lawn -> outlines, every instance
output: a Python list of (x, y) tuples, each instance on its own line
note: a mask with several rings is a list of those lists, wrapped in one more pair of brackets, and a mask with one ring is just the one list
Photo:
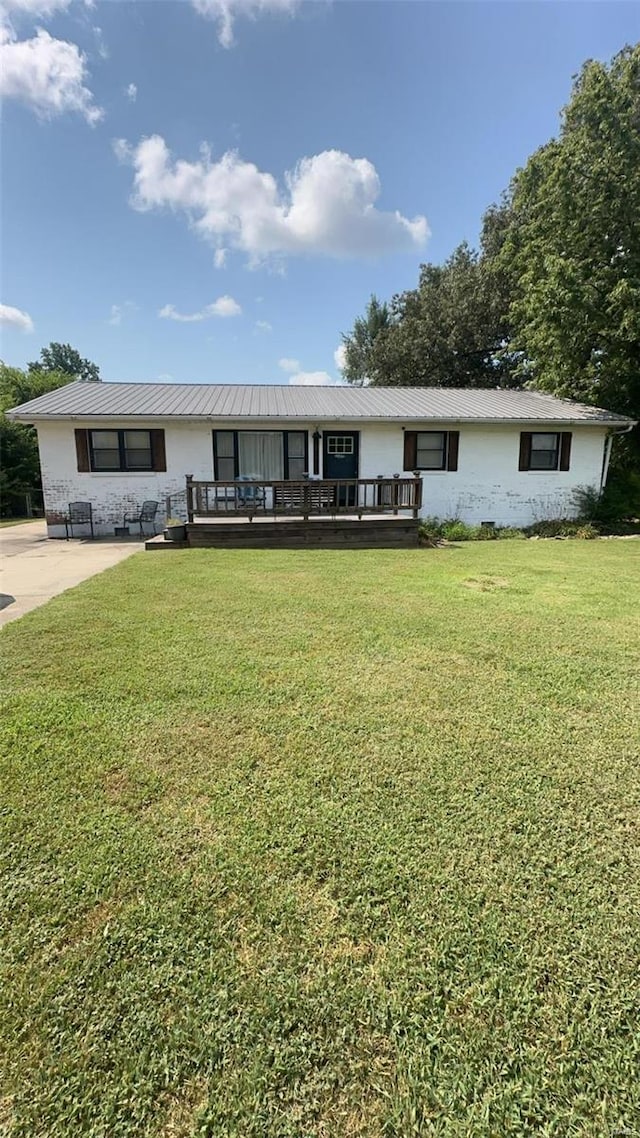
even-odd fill
[(353, 1138), (581, 1136), (640, 1133), (640, 782), (637, 721), (640, 541), (508, 541), (417, 551), (192, 551), (138, 555), (7, 626), (0, 639), (5, 705), (0, 725), (3, 754), (3, 970), (0, 1000), (5, 1073), (0, 1130), (12, 1138)]
[(39, 520), (38, 518), (30, 517), (32, 518), (20, 518), (0, 519), (0, 528), (4, 528), (28, 523)]

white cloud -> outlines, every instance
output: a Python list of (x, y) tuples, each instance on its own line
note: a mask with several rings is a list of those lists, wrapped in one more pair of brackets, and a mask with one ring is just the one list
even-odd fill
[(334, 361), (339, 371), (343, 372), (346, 362), (346, 346), (342, 343), (334, 350)]
[(294, 358), (284, 357), (278, 360), (278, 366), (287, 373), (295, 373), (300, 371), (300, 361)]
[(248, 17), (254, 19), (265, 13), (276, 13), (293, 14), (299, 4), (299, 0), (192, 0), (192, 5), (198, 13), (206, 18), (216, 21), (218, 38), (222, 46), (226, 48), (232, 47), (234, 43), (234, 24), (237, 17)]
[(366, 257), (419, 248), (430, 234), (426, 218), (419, 216), (409, 220), (397, 211), (382, 211), (374, 205), (380, 194), (380, 181), (374, 166), (365, 158), (356, 159), (335, 149), (301, 160), (294, 170), (285, 174), (283, 189), (278, 184), (275, 177), (230, 151), (214, 162), (205, 146), (198, 161), (173, 160), (164, 139), (156, 134), (131, 147), (123, 140), (114, 141), (115, 155), (134, 166), (134, 190), (130, 204), (140, 211), (167, 208), (184, 214), (198, 235), (219, 245), (222, 241), (248, 254), (252, 265), (274, 255), (319, 254), (342, 258)]
[(34, 326), (31, 316), (24, 311), (12, 306), (0, 304), (0, 324), (11, 326), (19, 329), (24, 332), (30, 333), (34, 330)]
[(314, 372), (299, 372), (289, 378), (289, 385), (302, 386), (336, 385), (336, 381), (325, 371), (316, 371)]
[(57, 11), (65, 10), (70, 6), (71, 0), (2, 0), (1, 9), (4, 15), (9, 16), (13, 13), (26, 15), (34, 19), (41, 18), (46, 19)]
[(220, 269), (224, 267), (226, 263), (227, 249), (221, 247), (216, 250), (214, 256), (214, 264), (216, 268)]
[(126, 301), (122, 304), (114, 304), (111, 306), (110, 315), (107, 321), (107, 323), (113, 326), (119, 326), (122, 322), (123, 316), (128, 313), (135, 312), (138, 306), (133, 302), (129, 301)]
[(157, 376), (157, 382), (173, 382), (173, 376), (168, 373), (162, 373)]
[(106, 60), (109, 58), (109, 51), (105, 41), (101, 27), (95, 25), (92, 30), (95, 38), (97, 51), (101, 59)]
[(232, 297), (225, 295), (195, 313), (189, 314), (180, 314), (171, 303), (166, 305), (158, 312), (158, 317), (186, 323), (199, 322), (214, 317), (227, 318), (240, 315), (242, 311), (241, 306)]
[(86, 77), (86, 58), (76, 44), (52, 38), (44, 29), (39, 28), (32, 39), (17, 42), (10, 31), (4, 28), (4, 41), (0, 45), (0, 95), (5, 98), (15, 98), (27, 104), (43, 119), (69, 112), (81, 113), (90, 125), (95, 125), (103, 116), (103, 110), (94, 104), (92, 92), (83, 84)]
[(136, 102), (138, 90), (136, 84), (132, 82), (133, 83), (129, 83), (124, 92), (125, 96), (129, 101)]
[(257, 320), (255, 323), (255, 327), (256, 331), (266, 333), (271, 333), (273, 329), (271, 323), (265, 320)]

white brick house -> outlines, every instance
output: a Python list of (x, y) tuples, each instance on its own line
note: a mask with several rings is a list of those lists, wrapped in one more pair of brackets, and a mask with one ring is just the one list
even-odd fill
[(243, 477), (298, 480), (304, 477), (369, 479), (419, 471), (423, 481), (422, 514), (517, 525), (575, 513), (574, 491), (579, 487), (604, 485), (613, 435), (628, 431), (634, 424), (623, 416), (535, 392), (466, 389), (238, 386), (75, 382), (10, 411), (8, 417), (37, 426), (49, 536), (62, 536), (59, 520), (72, 500), (91, 502), (97, 534), (107, 534), (147, 498), (159, 501), (161, 523), (167, 498), (172, 497), (171, 513), (181, 513), (187, 473), (201, 480), (227, 480)]

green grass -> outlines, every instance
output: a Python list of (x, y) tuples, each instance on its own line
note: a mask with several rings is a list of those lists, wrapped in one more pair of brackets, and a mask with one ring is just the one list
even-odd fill
[(364, 552), (192, 551), (136, 556), (8, 626), (2, 635), (5, 705), (0, 724), (3, 753), (3, 971), (0, 999), (5, 1076), (0, 1130), (13, 1138), (187, 1138), (348, 1138), (596, 1136), (640, 1131), (640, 827), (637, 709), (640, 542), (505, 542), (433, 550)]
[(0, 519), (0, 528), (8, 527), (27, 523), (39, 520), (43, 520), (32, 517), (30, 518), (22, 518)]

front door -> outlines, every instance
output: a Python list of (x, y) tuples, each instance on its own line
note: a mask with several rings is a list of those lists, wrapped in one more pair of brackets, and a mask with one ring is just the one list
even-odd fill
[[(323, 478), (328, 479), (358, 479), (358, 469), (359, 432), (325, 431), (323, 437)], [(338, 494), (338, 506), (355, 506), (357, 500), (356, 487), (340, 487)]]

